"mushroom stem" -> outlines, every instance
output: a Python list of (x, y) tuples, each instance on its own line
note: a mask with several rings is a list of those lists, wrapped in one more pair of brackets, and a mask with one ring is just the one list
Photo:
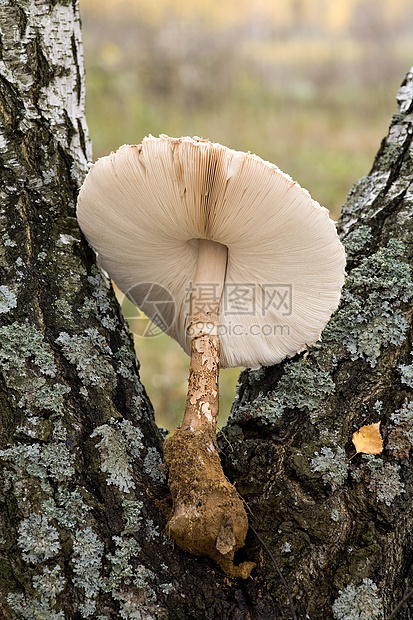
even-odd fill
[(246, 561), (235, 567), (233, 561), (235, 552), (244, 545), (248, 527), (248, 520), (242, 500), (234, 487), (226, 478), (221, 466), (216, 437), (216, 426), (219, 402), (219, 390), (218, 386), (220, 345), (218, 332), (219, 318), (219, 306), (225, 281), (227, 258), (227, 247), (214, 241), (199, 239), (198, 262), (191, 300), (191, 313), (188, 330), (191, 336), (191, 359), (187, 401), (182, 425), (173, 436), (166, 439), (164, 445), (164, 458), (169, 470), (169, 484), (173, 501), (172, 513), (166, 527), (167, 534), (183, 549), (196, 555), (207, 555), (217, 562), (226, 573), (233, 577), (247, 578), (256, 564)]
[(198, 252), (197, 267), (195, 275), (195, 290), (192, 296), (192, 312), (191, 321), (195, 321), (199, 318), (206, 320), (218, 321), (218, 307), (221, 299), (226, 273), (228, 254), (228, 250), (227, 246), (211, 240), (203, 239), (198, 239)]
[(196, 429), (206, 423), (216, 425), (219, 408), (219, 359), (220, 347), (218, 331), (219, 319), (219, 307), (225, 280), (228, 252), (227, 247), (219, 243), (204, 239), (198, 239), (198, 263), (190, 302), (191, 306), (191, 313), (188, 330), (191, 336), (191, 354), (190, 373), (188, 383), (188, 392), (182, 429), (192, 428)]
[(206, 423), (211, 425), (216, 426), (219, 410), (219, 336), (201, 335), (191, 339), (191, 353), (190, 372), (188, 382), (188, 390), (184, 415), (181, 429), (197, 429)]

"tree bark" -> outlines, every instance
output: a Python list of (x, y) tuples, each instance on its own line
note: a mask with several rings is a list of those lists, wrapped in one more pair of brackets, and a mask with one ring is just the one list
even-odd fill
[[(412, 150), (413, 74), (409, 74), (399, 94), (400, 106), (370, 174), (353, 188), (339, 223), (348, 254), (348, 279), (341, 306), (324, 332), (323, 341), (308, 352), (276, 367), (244, 372), (228, 426), (220, 438), (224, 469), (247, 502), (252, 528), (238, 560), (253, 560), (258, 564), (250, 580), (230, 579), (208, 559), (195, 557), (173, 547), (164, 532), (169, 495), (161, 462), (162, 437), (138, 374), (132, 340), (122, 319), (111, 286), (96, 266), (95, 257), (80, 234), (75, 217), (76, 195), (91, 155), (84, 114), (84, 75), (77, 1), (6, 0), (0, 3), (1, 56), (0, 61), (0, 176), (0, 619), (207, 619), (332, 618), (384, 618), (413, 584), (411, 538), (413, 515), (412, 463), (407, 459), (413, 444), (411, 329), (412, 195)], [(386, 451), (376, 456), (353, 455), (351, 436), (360, 426), (380, 420)], [(397, 618), (413, 618), (413, 604), (406, 603)], [(285, 585), (291, 590), (294, 612)]]
[[(412, 546), (413, 516), (413, 472), (411, 454), (413, 447), (412, 279), (413, 251), (413, 145), (413, 71), (409, 72), (398, 94), (399, 112), (393, 116), (387, 138), (382, 143), (369, 175), (356, 183), (349, 195), (337, 227), (347, 251), (347, 276), (341, 304), (324, 331), (321, 342), (304, 354), (275, 367), (243, 372), (238, 393), (221, 445), (224, 456), (224, 469), (235, 481), (251, 512), (250, 522), (271, 552), (289, 586), (298, 618), (387, 618), (405, 594), (413, 588)], [(264, 618), (261, 606), (271, 605), (281, 619), (293, 617), (287, 591), (268, 555), (250, 535), (250, 545), (257, 550), (258, 564), (254, 581), (245, 588), (262, 594), (254, 608), (253, 617)], [(379, 422), (385, 450), (377, 455), (356, 454), (351, 435), (362, 426)], [(413, 597), (398, 611), (397, 619), (413, 619)]]

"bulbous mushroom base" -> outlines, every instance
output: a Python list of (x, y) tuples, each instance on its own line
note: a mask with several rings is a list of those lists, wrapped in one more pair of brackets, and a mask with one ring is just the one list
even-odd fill
[(166, 439), (164, 446), (164, 460), (169, 469), (169, 485), (173, 500), (173, 513), (166, 526), (167, 535), (180, 547), (191, 554), (210, 556), (229, 576), (247, 578), (255, 566), (254, 562), (245, 562), (235, 567), (233, 561), (235, 551), (243, 546), (248, 528), (248, 518), (242, 501), (234, 487), (225, 477), (218, 454), (215, 432), (215, 427), (209, 424), (205, 424), (197, 429), (178, 429), (173, 436)]

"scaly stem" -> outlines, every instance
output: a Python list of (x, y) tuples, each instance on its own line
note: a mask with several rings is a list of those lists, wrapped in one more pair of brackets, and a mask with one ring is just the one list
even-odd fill
[(190, 428), (195, 429), (206, 423), (216, 425), (219, 408), (219, 362), (220, 346), (217, 328), (219, 324), (219, 307), (225, 280), (227, 260), (227, 247), (214, 241), (199, 239), (197, 267), (191, 300), (191, 315), (189, 329), (191, 336), (191, 358), (187, 400), (182, 425), (182, 429)]
[(243, 546), (248, 529), (248, 518), (242, 501), (233, 485), (225, 477), (219, 456), (216, 435), (216, 424), (218, 413), (219, 338), (218, 333), (218, 312), (226, 275), (227, 249), (224, 245), (207, 240), (199, 240), (198, 262), (191, 303), (191, 313), (189, 329), (191, 336), (191, 361), (186, 406), (182, 426), (164, 442), (164, 459), (169, 471), (169, 485), (173, 502), (172, 510), (166, 529), (168, 536), (183, 549), (193, 554), (210, 556), (229, 576), (247, 578), (256, 564), (246, 561), (234, 567), (234, 553)]

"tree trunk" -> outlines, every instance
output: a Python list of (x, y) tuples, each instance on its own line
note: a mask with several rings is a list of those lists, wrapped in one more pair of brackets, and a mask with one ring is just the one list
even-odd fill
[[(411, 181), (413, 166), (411, 156), (413, 74), (400, 92), (401, 107), (378, 154), (372, 172), (353, 188), (339, 224), (349, 257), (347, 285), (340, 308), (326, 328), (321, 345), (277, 367), (243, 373), (239, 393), (230, 420), (220, 440), (225, 470), (248, 504), (252, 528), (239, 559), (258, 563), (251, 580), (230, 579), (208, 559), (191, 556), (172, 546), (165, 533), (168, 492), (161, 461), (162, 438), (138, 374), (133, 347), (109, 283), (95, 265), (95, 257), (80, 234), (75, 217), (76, 195), (91, 156), (84, 114), (84, 77), (77, 1), (6, 0), (0, 3), (1, 50), (0, 67), (1, 161), (0, 248), (0, 619), (196, 619), (345, 618), (384, 618), (413, 584), (411, 538), (413, 515), (412, 465), (407, 456), (413, 444), (411, 329), (412, 194)], [(386, 451), (376, 456), (355, 455), (350, 435), (360, 427), (380, 420)], [(406, 603), (397, 618), (413, 618), (413, 606)], [(294, 611), (285, 586), (290, 588)]]
[[(340, 306), (323, 332), (322, 341), (306, 353), (275, 367), (244, 372), (222, 443), (225, 471), (236, 483), (250, 510), (250, 522), (267, 544), (290, 589), (298, 618), (332, 618), (339, 619), (386, 618), (413, 586), (412, 547), (413, 517), (413, 464), (408, 454), (413, 448), (413, 382), (412, 337), (413, 193), (412, 189), (413, 75), (410, 71), (398, 94), (399, 113), (393, 116), (388, 136), (382, 143), (370, 174), (355, 184), (347, 199), (338, 226), (347, 254), (347, 278)], [(258, 566), (254, 581), (244, 587), (262, 595), (253, 605), (252, 617), (265, 618), (261, 608), (272, 608), (279, 618), (293, 617), (285, 588), (267, 551), (261, 549), (251, 533), (247, 554), (257, 548)], [(385, 450), (377, 455), (357, 454), (351, 436), (362, 426), (379, 422)], [(413, 619), (413, 596), (398, 612), (397, 619)]]

